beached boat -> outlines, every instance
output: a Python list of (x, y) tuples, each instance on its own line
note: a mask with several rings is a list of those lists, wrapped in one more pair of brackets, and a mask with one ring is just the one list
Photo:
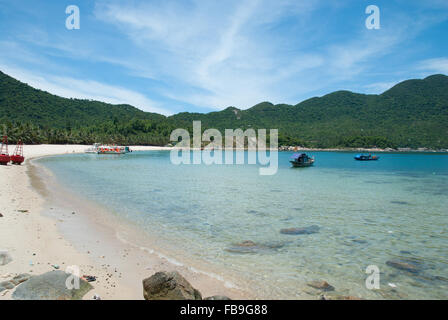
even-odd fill
[(129, 148), (130, 147), (114, 146), (99, 146), (98, 149), (97, 153), (100, 154), (125, 154), (131, 152)]
[(85, 153), (104, 154), (125, 154), (131, 152), (132, 152), (128, 146), (122, 147), (124, 146), (108, 146), (102, 145), (98, 143), (96, 143), (92, 146), (85, 150)]
[(374, 161), (379, 159), (379, 157), (377, 156), (372, 156), (371, 154), (367, 155), (359, 154), (355, 156), (354, 159), (360, 161)]
[(290, 164), (291, 163), (293, 167), (308, 167), (313, 165), (315, 161), (314, 157), (309, 157), (307, 154), (303, 153), (296, 153), (292, 156), (292, 160), (290, 160)]

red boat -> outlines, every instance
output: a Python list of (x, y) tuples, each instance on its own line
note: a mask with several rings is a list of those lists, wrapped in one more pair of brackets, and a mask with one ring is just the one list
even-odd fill
[(7, 165), (10, 161), (11, 159), (8, 152), (8, 147), (7, 136), (3, 136), (3, 139), (2, 144), (0, 150), (0, 165)]
[(10, 157), (11, 159), (12, 164), (20, 165), (24, 162), (23, 149), (23, 144), (22, 140), (19, 140), (17, 144), (13, 155)]

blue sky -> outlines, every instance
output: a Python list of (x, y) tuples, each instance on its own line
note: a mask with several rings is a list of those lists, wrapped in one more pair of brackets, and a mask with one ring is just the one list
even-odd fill
[[(232, 106), (245, 109), (263, 101), (294, 104), (311, 97), (342, 89), (365, 93), (381, 93), (400, 81), (411, 78), (422, 78), (435, 73), (448, 74), (448, 0), (369, 1), (359, 0), (332, 1), (326, 0), (248, 0), (202, 1), (72, 0), (68, 1), (0, 0), (0, 70), (28, 84), (61, 96), (92, 99), (115, 103), (128, 103), (146, 111), (160, 112), (167, 115), (185, 111), (210, 112)], [(365, 26), (367, 5), (378, 5), (381, 13), (381, 30), (368, 30)], [(80, 10), (81, 26), (80, 30), (66, 30), (65, 23), (67, 16), (65, 10), (68, 5), (77, 5)]]

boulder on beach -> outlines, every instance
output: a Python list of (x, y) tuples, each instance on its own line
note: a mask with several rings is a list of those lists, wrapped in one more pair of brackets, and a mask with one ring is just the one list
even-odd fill
[(298, 228), (288, 228), (282, 229), (281, 228), (280, 233), (290, 235), (298, 235), (311, 234), (318, 233), (320, 229), (317, 225), (311, 225), (313, 226)]
[(20, 284), (12, 294), (12, 298), (18, 300), (80, 300), (89, 291), (93, 288), (89, 283), (79, 278), (79, 289), (74, 288), (70, 289), (67, 288), (66, 283), (68, 277), (73, 277), (73, 275), (60, 270), (52, 271), (37, 276), (33, 276), (26, 281)]
[(161, 271), (156, 273), (150, 277), (143, 280), (143, 293), (145, 300), (203, 300), (200, 292), (191, 286), (189, 282), (176, 271), (170, 272)]
[(1, 266), (5, 265), (12, 261), (12, 258), (7, 251), (0, 251), (0, 266)]
[(327, 281), (310, 281), (312, 282), (308, 282), (307, 285), (315, 289), (321, 290), (324, 291), (333, 291), (334, 289), (334, 287), (330, 285)]

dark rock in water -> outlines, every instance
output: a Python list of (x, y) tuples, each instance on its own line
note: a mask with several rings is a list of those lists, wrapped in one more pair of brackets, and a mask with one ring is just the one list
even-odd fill
[(368, 242), (366, 240), (358, 239), (354, 239), (350, 241), (361, 244), (365, 244)]
[(1, 266), (5, 265), (12, 261), (12, 258), (7, 251), (0, 251), (0, 266)]
[(386, 262), (386, 266), (387, 265), (394, 268), (412, 273), (417, 273), (421, 271), (419, 267), (412, 263), (410, 263), (405, 261), (395, 260), (390, 260)]
[(247, 240), (240, 243), (233, 244), (231, 247), (225, 249), (225, 251), (231, 252), (234, 253), (255, 253), (264, 250), (274, 249), (278, 249), (284, 246), (282, 243), (274, 243), (262, 244), (258, 244), (250, 240)]
[(318, 233), (320, 229), (317, 225), (312, 225), (312, 226), (300, 228), (288, 228), (282, 229), (281, 228), (280, 233), (290, 235), (296, 235), (311, 234)]
[(207, 297), (202, 300), (232, 300), (229, 297), (225, 296), (216, 295), (216, 296)]
[(405, 201), (390, 201), (390, 203), (395, 204), (404, 205), (408, 205), (411, 204)]
[(258, 245), (254, 242), (250, 240), (245, 240), (247, 241), (244, 241), (238, 244), (236, 244), (236, 246), (245, 247), (254, 247)]
[(402, 250), (399, 252), (402, 254), (410, 254), (408, 255), (412, 254), (410, 251)]
[(447, 282), (448, 284), (448, 278), (441, 276), (434, 276), (434, 280), (445, 282)]
[(79, 278), (80, 289), (67, 289), (66, 282), (69, 277), (73, 277), (73, 275), (60, 270), (56, 271), (51, 271), (38, 276), (33, 276), (26, 281), (20, 284), (12, 294), (12, 298), (18, 300), (80, 300), (86, 293), (92, 289), (92, 286), (87, 282)]
[(313, 282), (308, 282), (307, 285), (311, 287), (319, 290), (328, 291), (333, 291), (334, 289), (335, 288), (328, 283), (329, 282), (323, 281), (311, 281)]
[(318, 297), (320, 298), (318, 299), (323, 300), (365, 300), (365, 299), (354, 296), (350, 296), (334, 295), (330, 296), (322, 295)]
[(145, 300), (202, 300), (202, 297), (199, 291), (192, 287), (190, 283), (177, 272), (173, 271), (174, 272), (158, 272), (150, 277), (143, 280), (143, 293)]

